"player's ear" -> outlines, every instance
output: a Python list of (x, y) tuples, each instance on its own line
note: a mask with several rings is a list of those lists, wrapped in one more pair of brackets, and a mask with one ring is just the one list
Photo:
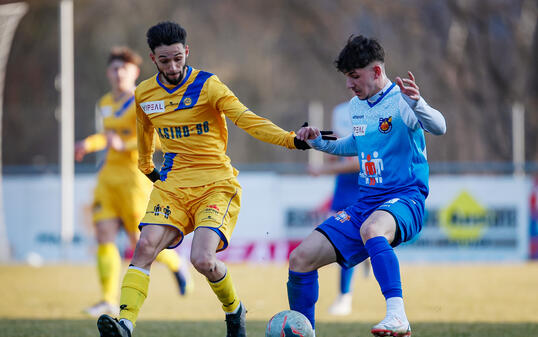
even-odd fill
[(154, 63), (156, 62), (155, 58), (155, 54), (152, 52), (151, 51), (149, 55), (151, 59)]
[(373, 67), (374, 74), (375, 79), (376, 79), (382, 76), (382, 69), (380, 65), (379, 64), (375, 64)]
[(187, 45), (185, 45), (185, 58), (187, 58), (189, 54), (189, 46)]

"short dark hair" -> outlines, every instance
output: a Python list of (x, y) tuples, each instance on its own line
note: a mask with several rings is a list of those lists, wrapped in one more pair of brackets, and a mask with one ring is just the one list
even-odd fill
[(176, 43), (180, 43), (185, 45), (186, 41), (186, 36), (187, 34), (185, 29), (175, 22), (165, 21), (166, 22), (161, 22), (149, 28), (146, 35), (149, 48), (154, 52), (155, 48), (164, 45), (171, 45)]
[(131, 63), (140, 66), (142, 62), (142, 59), (139, 54), (138, 54), (129, 48), (125, 46), (116, 46), (111, 49), (108, 59), (108, 64), (112, 63), (114, 60), (118, 60), (122, 61), (126, 63)]
[(375, 39), (367, 38), (361, 35), (357, 36), (351, 35), (348, 40), (347, 43), (340, 53), (335, 61), (335, 64), (338, 70), (344, 74), (352, 71), (355, 69), (359, 69), (365, 67), (374, 61), (379, 61), (384, 62), (384, 51), (380, 44)]

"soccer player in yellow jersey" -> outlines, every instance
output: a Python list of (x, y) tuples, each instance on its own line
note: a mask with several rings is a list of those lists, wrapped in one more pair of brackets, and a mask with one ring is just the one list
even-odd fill
[[(96, 228), (97, 250), (97, 267), (102, 290), (102, 300), (84, 311), (89, 314), (96, 317), (104, 313), (118, 314), (119, 310), (118, 302), (118, 288), (121, 259), (115, 241), (119, 228), (123, 226), (134, 248), (139, 235), (138, 224), (143, 215), (143, 209), (146, 205), (151, 188), (151, 184), (137, 168), (138, 157), (136, 135), (136, 115), (134, 99), (135, 82), (139, 74), (140, 56), (126, 47), (115, 47), (110, 51), (106, 74), (111, 86), (111, 91), (101, 98), (96, 107), (103, 119), (104, 132), (90, 136), (75, 144), (75, 159), (80, 162), (86, 154), (106, 149), (107, 153), (104, 164), (99, 173), (94, 195), (93, 208), (93, 220)], [(180, 268), (180, 258), (174, 251), (168, 250), (158, 256), (158, 260), (168, 266), (178, 282), (180, 293), (185, 294), (186, 278)]]
[[(186, 31), (175, 22), (162, 22), (150, 28), (147, 33), (147, 41), (151, 51), (150, 56), (158, 71), (156, 75), (139, 84), (135, 93), (139, 157), (139, 167), (154, 183), (145, 215), (140, 224), (141, 234), (130, 266), (123, 280), (120, 299), (120, 321), (103, 314), (97, 322), (101, 337), (130, 337), (140, 309), (147, 295), (151, 265), (157, 254), (167, 248), (173, 248), (180, 244), (185, 235), (194, 231), (191, 252), (191, 261), (196, 270), (205, 276), (211, 288), (221, 303), (226, 315), (227, 337), (246, 337), (245, 320), (246, 310), (239, 298), (225, 264), (216, 258), (216, 252), (227, 248), (237, 219), (240, 207), (241, 188), (236, 179), (237, 172), (231, 165), (226, 152), (228, 135), (225, 117), (257, 139), (291, 149), (305, 149), (309, 146), (296, 138), (294, 133), (283, 130), (270, 121), (255, 114), (240, 102), (228, 87), (213, 74), (187, 66), (189, 49), (186, 43)], [(152, 156), (154, 149), (154, 132), (160, 137), (165, 159), (160, 172), (153, 167)]]

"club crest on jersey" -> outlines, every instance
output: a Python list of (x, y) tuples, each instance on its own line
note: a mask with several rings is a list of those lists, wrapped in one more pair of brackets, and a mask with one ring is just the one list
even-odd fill
[(186, 97), (183, 102), (183, 104), (187, 107), (191, 105), (192, 103), (192, 99), (190, 97)]
[(379, 126), (378, 128), (380, 132), (385, 134), (391, 131), (392, 127), (392, 116), (387, 117), (389, 118), (380, 118), (379, 121)]

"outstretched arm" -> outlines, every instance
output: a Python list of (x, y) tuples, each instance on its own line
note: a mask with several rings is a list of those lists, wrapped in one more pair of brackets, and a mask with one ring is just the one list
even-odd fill
[(396, 77), (396, 82), (399, 87), (405, 101), (414, 112), (423, 129), (435, 135), (443, 135), (446, 131), (446, 123), (442, 114), (434, 108), (430, 107), (420, 95), (419, 88), (415, 81), (414, 75), (409, 70), (408, 74), (409, 78), (404, 78)]
[(340, 156), (354, 156), (358, 153), (355, 140), (352, 134), (336, 140), (331, 140), (323, 139), (323, 136), (321, 132), (318, 128), (306, 126), (297, 131), (297, 138), (303, 141), (307, 141), (311, 146), (317, 150)]
[(257, 115), (240, 102), (230, 89), (219, 80), (215, 75), (207, 80), (208, 92), (208, 99), (216, 110), (223, 113), (236, 125), (255, 138), (265, 142), (285, 147), (291, 149), (299, 148), (295, 145), (295, 133), (284, 130), (269, 120)]

